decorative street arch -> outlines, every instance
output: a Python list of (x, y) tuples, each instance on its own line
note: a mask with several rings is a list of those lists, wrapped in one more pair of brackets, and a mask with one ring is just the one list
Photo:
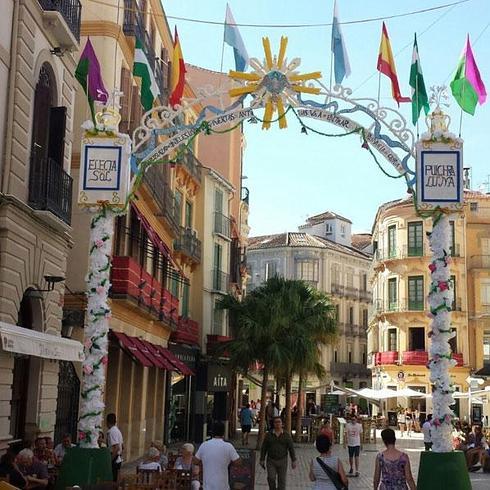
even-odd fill
[[(310, 132), (332, 138), (359, 136), (361, 144), (384, 174), (391, 178), (404, 179), (421, 217), (433, 217), (433, 230), (429, 239), (433, 256), (429, 267), (432, 277), (429, 298), (431, 319), (430, 378), (433, 385), (434, 425), (434, 452), (451, 453), (451, 425), (454, 388), (449, 377), (449, 369), (455, 364), (448, 341), (454, 336), (450, 326), (453, 285), (449, 277), (450, 232), (448, 214), (456, 212), (462, 208), (462, 140), (448, 131), (447, 117), (441, 111), (439, 105), (442, 87), (437, 87), (433, 101), (437, 106), (430, 117), (429, 131), (418, 142), (404, 117), (395, 109), (380, 106), (378, 99), (353, 97), (353, 90), (341, 86), (327, 87), (321, 81), (321, 72), (299, 74), (300, 58), (286, 59), (287, 38), (282, 37), (278, 56), (273, 56), (268, 38), (263, 38), (264, 60), (250, 59), (251, 72), (230, 72), (233, 88), (204, 87), (197, 90), (196, 99), (186, 100), (175, 108), (164, 106), (154, 107), (143, 115), (140, 126), (133, 132), (131, 166), (133, 176), (128, 196), (124, 203), (120, 193), (103, 191), (101, 200), (87, 200), (83, 189), (84, 178), (80, 179), (79, 204), (98, 208), (92, 220), (90, 242), (90, 268), (87, 281), (88, 307), (88, 324), (86, 329), (84, 373), (79, 430), (82, 446), (95, 448), (103, 412), (104, 366), (107, 361), (107, 336), (110, 311), (108, 297), (114, 212), (124, 212), (150, 166), (176, 162), (190, 146), (197, 135), (229, 132), (246, 123), (253, 124), (260, 122), (267, 131), (276, 121), (281, 129), (286, 128), (288, 114), (296, 118), (304, 133)], [(88, 145), (97, 139), (119, 141), (115, 146), (127, 147), (127, 140), (117, 132), (118, 118), (113, 109), (106, 109), (99, 118), (100, 127), (87, 130), (84, 141)], [(454, 172), (451, 190), (442, 185), (435, 189), (425, 189), (424, 168), (417, 183), (415, 168), (417, 149), (423, 154), (433, 178), (443, 165)], [(334, 131), (326, 132), (310, 125), (309, 120), (328, 123)], [(227, 106), (223, 104), (224, 95), (235, 100)], [(416, 183), (426, 197), (416, 196)], [(82, 148), (82, 172), (86, 172), (83, 157), (86, 146)], [(203, 107), (197, 115), (192, 112), (195, 106)], [(217, 106), (209, 103), (210, 99), (221, 101)], [(449, 163), (440, 158), (456, 158)], [(438, 182), (437, 177), (427, 182)], [(185, 123), (192, 116), (192, 123)]]

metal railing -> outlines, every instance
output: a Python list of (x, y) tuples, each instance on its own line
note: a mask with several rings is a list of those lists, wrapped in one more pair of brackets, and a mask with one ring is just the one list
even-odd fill
[(357, 288), (350, 286), (345, 286), (344, 289), (344, 296), (353, 299), (357, 299), (358, 297), (359, 291)]
[(370, 302), (372, 301), (372, 292), (370, 291), (364, 290), (360, 290), (359, 293), (359, 298), (361, 301)]
[(383, 302), (382, 307), (382, 311), (386, 313), (391, 312), (401, 312), (420, 311), (424, 311), (425, 307), (425, 300), (418, 300), (409, 298), (409, 299), (394, 300), (390, 301)]
[(337, 362), (333, 361), (330, 364), (330, 370), (332, 374), (345, 375), (357, 376), (362, 377), (371, 377), (371, 371), (364, 365), (360, 363)]
[(64, 171), (61, 165), (51, 158), (42, 158), (32, 155), (31, 158), (29, 184), (29, 204), (33, 209), (50, 211), (66, 223), (71, 224), (72, 198), (72, 184), (73, 180), (69, 174)]
[(80, 35), (81, 13), (82, 6), (80, 0), (37, 0), (44, 11), (56, 11), (60, 13), (69, 27), (72, 33), (78, 42), (80, 41)]
[(212, 278), (213, 290), (222, 292), (226, 293), (228, 289), (229, 283), (229, 275), (226, 273), (218, 269), (212, 269)]
[(152, 166), (148, 167), (144, 176), (144, 182), (150, 191), (151, 194), (160, 209), (161, 213), (160, 215), (165, 219), (176, 234), (178, 234), (180, 230), (180, 224), (177, 217), (178, 213), (176, 209), (174, 195), (159, 168), (156, 164)]
[(181, 252), (192, 259), (198, 264), (201, 260), (201, 241), (197, 237), (196, 231), (189, 228), (181, 227), (180, 233), (179, 237), (175, 240), (174, 245), (174, 249)]
[(215, 211), (214, 214), (214, 232), (230, 239), (231, 235), (231, 225), (230, 227), (231, 222), (230, 218), (224, 215), (223, 213)]
[(343, 295), (344, 293), (344, 286), (338, 283), (333, 282), (331, 285), (331, 294), (339, 295)]
[(198, 160), (192, 152), (187, 151), (178, 160), (177, 164), (181, 164), (194, 179), (200, 182), (202, 178), (201, 165)]
[(490, 268), (490, 255), (474, 255), (469, 258), (469, 269), (477, 269)]

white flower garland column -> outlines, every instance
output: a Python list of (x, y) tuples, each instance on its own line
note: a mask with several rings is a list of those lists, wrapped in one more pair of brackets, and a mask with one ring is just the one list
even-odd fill
[(89, 270), (86, 278), (87, 288), (87, 320), (85, 328), (84, 343), (85, 359), (83, 363), (83, 371), (79, 426), (79, 438), (80, 446), (86, 448), (97, 448), (99, 432), (102, 426), (102, 420), (104, 409), (105, 372), (108, 359), (108, 322), (111, 312), (108, 302), (108, 294), (110, 286), (110, 272), (112, 248), (112, 242), (114, 230), (114, 212), (107, 206), (103, 205), (92, 218), (90, 229)]
[(452, 429), (451, 423), (454, 413), (451, 407), (454, 403), (453, 393), (454, 389), (450, 379), (449, 369), (457, 364), (452, 355), (449, 340), (456, 335), (451, 330), (451, 313), (453, 298), (453, 286), (450, 279), (450, 225), (448, 215), (436, 210), (433, 220), (433, 229), (429, 237), (430, 246), (432, 253), (432, 261), (429, 267), (431, 274), (431, 284), (428, 299), (430, 310), (429, 315), (432, 319), (431, 328), (429, 334), (431, 341), (428, 366), (430, 370), (430, 378), (433, 388), (432, 398), (433, 404), (432, 439), (434, 452), (451, 452), (453, 448), (451, 435)]

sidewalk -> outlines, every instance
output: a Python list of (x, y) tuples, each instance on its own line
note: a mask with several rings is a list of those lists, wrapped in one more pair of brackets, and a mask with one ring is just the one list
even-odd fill
[[(309, 479), (309, 468), (311, 460), (318, 455), (312, 444), (295, 444), (298, 461), (296, 470), (288, 469), (287, 489), (307, 489), (311, 487), (311, 483)], [(373, 489), (372, 481), (374, 469), (376, 454), (384, 447), (378, 433), (377, 444), (365, 444), (362, 449), (360, 460), (360, 477), (349, 477), (349, 490)], [(416, 482), (419, 467), (420, 453), (424, 450), (422, 434), (415, 434), (410, 438), (397, 439), (397, 447), (407, 453), (410, 457), (413, 475)], [(470, 473), (473, 490), (488, 490), (490, 486), (490, 473), (485, 474), (480, 471), (476, 473)], [(257, 454), (256, 480), (255, 485), (256, 490), (263, 490), (268, 488), (265, 471), (259, 465)], [(339, 456), (347, 473), (349, 469), (347, 450), (335, 444), (333, 452)], [(249, 447), (255, 447), (255, 437), (251, 438)], [(236, 443), (237, 448), (242, 446)], [(397, 430), (397, 438), (400, 435)]]

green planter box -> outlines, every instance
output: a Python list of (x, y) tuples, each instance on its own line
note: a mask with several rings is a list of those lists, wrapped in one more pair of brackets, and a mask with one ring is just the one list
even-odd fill
[(99, 482), (103, 482), (112, 481), (113, 477), (112, 474), (111, 455), (109, 449), (105, 448), (98, 448), (90, 449), (74, 447), (75, 448), (68, 449), (65, 455), (56, 484), (56, 489), (63, 490), (67, 487), (77, 485), (81, 487)]
[(471, 484), (465, 458), (464, 453), (460, 451), (454, 451), (450, 453), (437, 453), (430, 451), (426, 451), (421, 453), (420, 463), (417, 484), (417, 490), (471, 490)]

